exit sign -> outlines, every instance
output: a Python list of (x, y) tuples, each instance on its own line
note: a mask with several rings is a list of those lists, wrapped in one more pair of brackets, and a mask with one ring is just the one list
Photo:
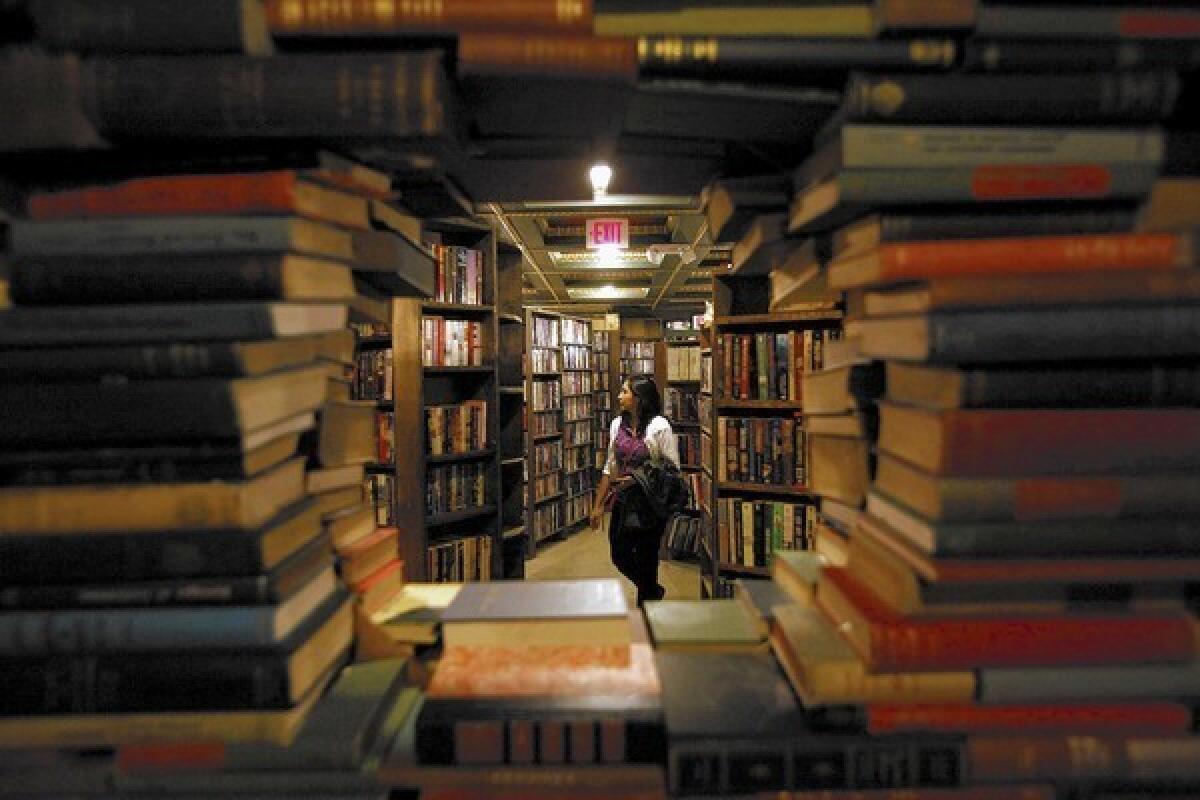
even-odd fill
[(586, 219), (585, 239), (587, 249), (594, 249), (612, 247), (626, 249), (629, 245), (629, 221), (625, 219), (612, 219)]

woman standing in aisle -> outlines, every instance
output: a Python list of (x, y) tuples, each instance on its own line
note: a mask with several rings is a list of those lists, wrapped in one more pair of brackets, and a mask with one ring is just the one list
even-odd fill
[(618, 395), (620, 414), (612, 420), (607, 458), (590, 517), (592, 527), (598, 527), (606, 507), (612, 512), (609, 527), (610, 553), (614, 565), (637, 589), (637, 606), (642, 606), (645, 601), (662, 599), (666, 591), (658, 582), (659, 548), (667, 521), (647, 528), (625, 525), (625, 503), (630, 491), (637, 491), (632, 473), (648, 459), (657, 458), (668, 461), (679, 469), (677, 441), (670, 424), (662, 414), (661, 398), (655, 382), (649, 378), (629, 378), (623, 384)]

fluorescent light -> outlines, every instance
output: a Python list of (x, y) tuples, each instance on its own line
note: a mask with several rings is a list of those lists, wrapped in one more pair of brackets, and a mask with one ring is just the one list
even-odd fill
[(609, 285), (600, 287), (569, 287), (567, 291), (570, 297), (574, 299), (643, 299), (647, 297), (649, 291), (649, 287), (617, 287)]

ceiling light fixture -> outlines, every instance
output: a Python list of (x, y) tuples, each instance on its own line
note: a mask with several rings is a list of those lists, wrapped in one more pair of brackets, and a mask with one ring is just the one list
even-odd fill
[(613, 173), (612, 167), (602, 162), (593, 165), (589, 171), (589, 178), (593, 191), (594, 196), (598, 198), (606, 195)]

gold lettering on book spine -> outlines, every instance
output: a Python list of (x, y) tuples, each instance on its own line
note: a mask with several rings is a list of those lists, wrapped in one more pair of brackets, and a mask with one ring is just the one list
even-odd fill
[(568, 21), (578, 19), (584, 17), (584, 4), (583, 0), (557, 0), (556, 7), (556, 18), (561, 21)]
[[(719, 59), (719, 44), (716, 38), (697, 39), (686, 43), (681, 37), (668, 37), (655, 40), (649, 49), (654, 58), (663, 63), (678, 63), (686, 59), (690, 61), (706, 61), (714, 64)], [(648, 39), (644, 37), (638, 41), (639, 58), (644, 59), (648, 51)]]

